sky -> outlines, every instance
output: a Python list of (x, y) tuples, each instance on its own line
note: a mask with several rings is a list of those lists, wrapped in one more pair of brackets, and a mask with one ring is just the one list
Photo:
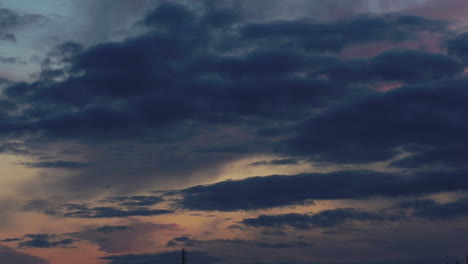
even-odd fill
[(133, 0), (0, 0), (0, 264), (169, 264), (181, 262), (180, 248), (187, 249), (187, 264), (381, 264), (464, 263), (468, 248), (468, 78), (468, 3), (464, 0)]

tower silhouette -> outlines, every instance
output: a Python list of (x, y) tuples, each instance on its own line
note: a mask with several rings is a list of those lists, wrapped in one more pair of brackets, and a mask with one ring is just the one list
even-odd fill
[(183, 247), (181, 251), (182, 257), (182, 264), (186, 264), (186, 257), (185, 250)]

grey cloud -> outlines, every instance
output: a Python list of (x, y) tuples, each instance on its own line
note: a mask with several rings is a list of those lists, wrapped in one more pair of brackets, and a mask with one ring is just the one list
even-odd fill
[(25, 64), (27, 63), (17, 57), (10, 57), (0, 56), (0, 63), (5, 64)]
[(15, 43), (17, 40), (16, 41), (16, 36), (14, 34), (10, 33), (0, 33), (0, 39), (4, 41)]
[(328, 228), (333, 227), (352, 221), (382, 221), (386, 219), (385, 216), (378, 214), (350, 208), (340, 208), (336, 209), (326, 210), (318, 213), (309, 215), (307, 214), (299, 214), (295, 213), (278, 215), (261, 215), (255, 218), (248, 218), (241, 221), (244, 225), (255, 227), (270, 227), (277, 228), (292, 227), (298, 229), (305, 230), (313, 228)]
[(16, 37), (13, 32), (24, 27), (29, 26), (36, 24), (42, 24), (50, 20), (45, 16), (37, 14), (20, 14), (13, 10), (5, 8), (0, 8), (0, 40), (11, 42), (15, 42), (17, 41)]
[(74, 240), (68, 238), (66, 239), (57, 239), (57, 235), (41, 234), (26, 234), (24, 240), (17, 244), (21, 247), (36, 248), (50, 248), (61, 247), (65, 248), (69, 247), (73, 244)]

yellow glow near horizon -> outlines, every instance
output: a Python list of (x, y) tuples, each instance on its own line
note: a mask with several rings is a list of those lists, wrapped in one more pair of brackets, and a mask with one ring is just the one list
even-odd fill
[(38, 170), (31, 168), (19, 164), (17, 163), (22, 162), (29, 161), (25, 157), (4, 154), (0, 156), (0, 197), (8, 197), (16, 194), (18, 190), (20, 184), (25, 181), (34, 179), (38, 174)]

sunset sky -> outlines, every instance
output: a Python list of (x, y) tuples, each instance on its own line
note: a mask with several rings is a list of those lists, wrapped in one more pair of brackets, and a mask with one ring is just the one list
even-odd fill
[(180, 264), (180, 248), (185, 247), (189, 264), (416, 264), (465, 262), (468, 244), (468, 1), (464, 0), (27, 0), (0, 0), (0, 264)]

